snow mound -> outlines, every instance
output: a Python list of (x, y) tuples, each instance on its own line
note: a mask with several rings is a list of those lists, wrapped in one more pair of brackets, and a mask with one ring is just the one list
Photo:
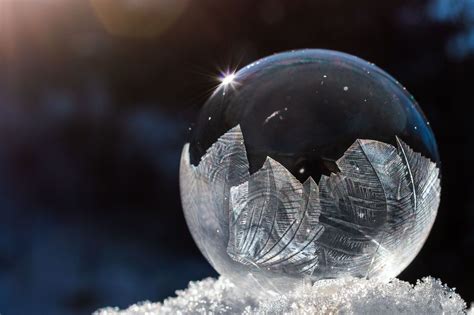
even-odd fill
[(474, 315), (474, 303), (471, 303), (471, 306), (469, 310), (467, 311), (467, 315)]
[(120, 310), (116, 308), (108, 308), (97, 311), (93, 315), (196, 314), (365, 314), (466, 314), (466, 304), (459, 295), (438, 280), (428, 277), (418, 281), (414, 286), (406, 282), (396, 279), (386, 283), (370, 280), (350, 278), (333, 280), (325, 280), (317, 282), (312, 286), (305, 285), (285, 295), (270, 297), (265, 299), (253, 297), (251, 292), (242, 292), (229, 281), (222, 277), (218, 280), (209, 278), (199, 282), (191, 282), (186, 290), (176, 291), (177, 297), (168, 298), (162, 303), (143, 302), (134, 305), (125, 310)]

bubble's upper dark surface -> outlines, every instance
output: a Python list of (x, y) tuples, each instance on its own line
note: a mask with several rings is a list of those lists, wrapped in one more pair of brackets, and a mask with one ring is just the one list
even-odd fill
[(439, 164), (439, 157), (434, 136), (425, 117), (411, 95), (392, 77), (374, 65), (356, 57), (337, 52), (324, 50), (301, 50), (273, 55), (256, 62), (238, 71), (232, 84), (221, 85), (202, 108), (193, 132), (191, 142), (191, 162), (196, 165), (209, 147), (222, 135), (237, 124), (241, 125), (252, 173), (260, 169), (268, 155), (281, 163), (301, 181), (311, 176), (317, 181), (322, 174), (338, 171), (334, 163), (356, 139), (373, 139), (396, 145), (396, 135), (417, 151)]

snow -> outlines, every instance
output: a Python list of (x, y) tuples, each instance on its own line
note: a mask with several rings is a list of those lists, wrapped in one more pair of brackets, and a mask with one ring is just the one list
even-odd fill
[[(318, 281), (313, 286), (305, 285), (285, 295), (262, 298), (253, 297), (251, 292), (242, 292), (228, 280), (222, 277), (218, 280), (210, 278), (196, 282), (191, 282), (186, 290), (176, 291), (177, 296), (168, 298), (162, 303), (143, 302), (134, 305), (125, 310), (120, 310), (116, 308), (107, 308), (97, 311), (94, 315), (197, 314), (325, 314), (466, 314), (466, 304), (459, 295), (438, 280), (428, 277), (418, 281), (416, 285), (396, 279), (386, 283), (370, 280), (352, 278)], [(469, 315), (474, 315), (472, 306)]]

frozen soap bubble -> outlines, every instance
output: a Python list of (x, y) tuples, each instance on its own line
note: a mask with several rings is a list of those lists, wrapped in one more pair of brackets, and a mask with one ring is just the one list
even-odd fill
[(187, 223), (199, 248), (215, 269), (242, 287), (261, 288), (260, 292), (283, 292), (302, 282), (350, 276), (385, 280), (397, 276), (416, 256), (426, 239), (435, 219), (440, 198), (439, 161), (436, 143), (428, 122), (411, 95), (392, 77), (374, 65), (351, 55), (325, 50), (302, 50), (278, 54), (262, 59), (223, 79), (221, 84), (202, 109), (189, 144), (184, 147), (180, 173), (181, 194)]

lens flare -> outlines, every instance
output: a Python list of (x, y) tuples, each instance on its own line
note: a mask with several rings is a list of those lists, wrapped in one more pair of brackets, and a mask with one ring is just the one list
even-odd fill
[(127, 37), (145, 38), (156, 37), (162, 34), (171, 26), (172, 26), (185, 10), (190, 0), (142, 0), (138, 1), (122, 0), (90, 0), (95, 13), (97, 17), (110, 34)]

